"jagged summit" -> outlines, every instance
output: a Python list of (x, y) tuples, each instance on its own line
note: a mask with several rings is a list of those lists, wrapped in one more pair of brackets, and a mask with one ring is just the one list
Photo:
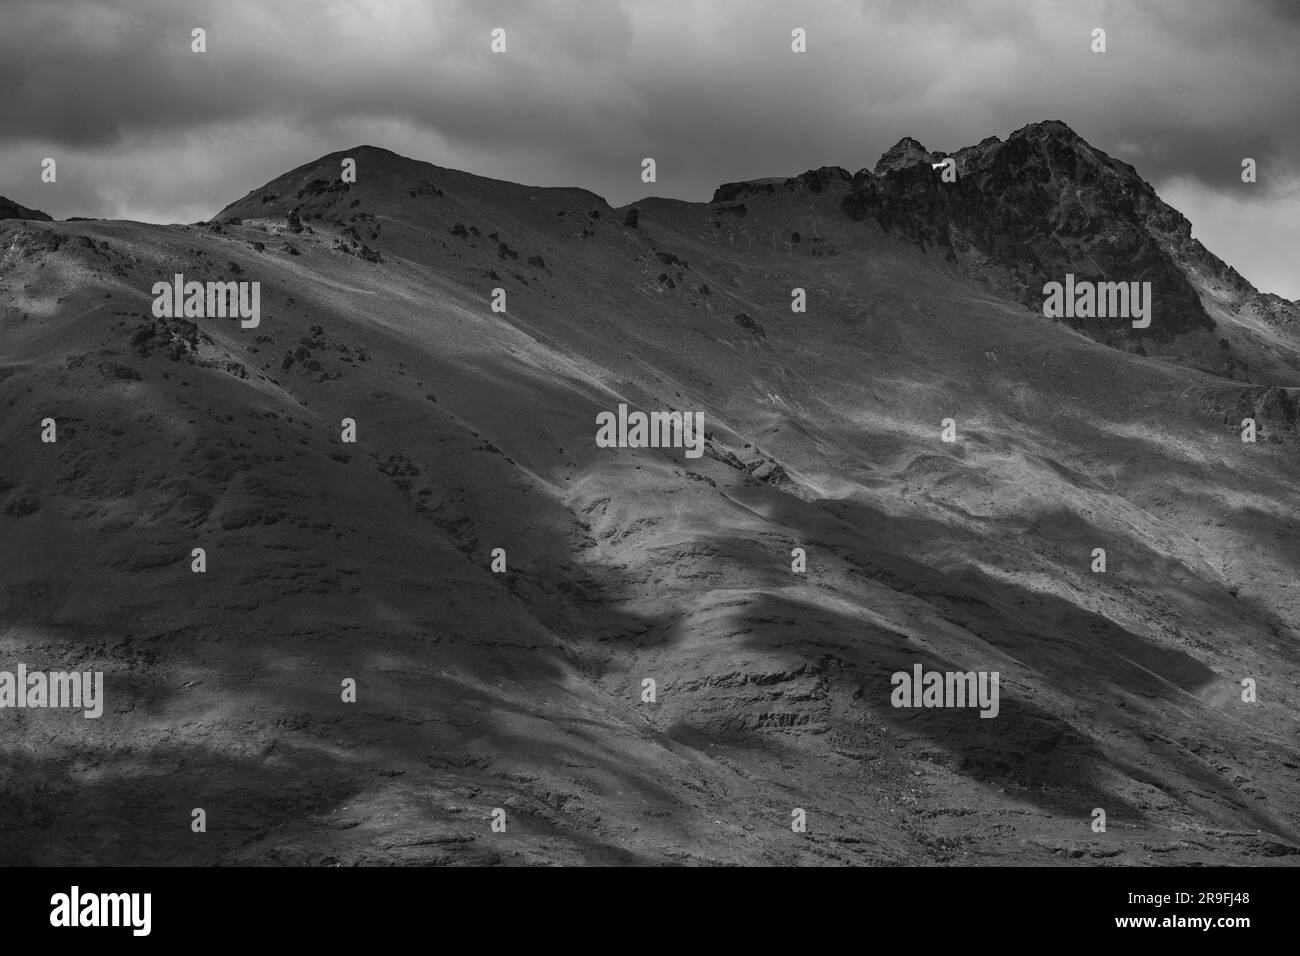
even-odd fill
[(39, 221), (53, 221), (53, 217), (43, 212), (22, 206), (0, 195), (0, 220), (7, 219), (15, 219)]
[[(885, 156), (874, 177), (859, 179), (842, 203), (842, 210), (857, 220), (873, 220), (890, 233), (933, 249), (998, 291), (1032, 308), (1041, 307), (1043, 285), (1072, 273), (1098, 281), (1151, 282), (1159, 294), (1162, 320), (1141, 334), (1113, 320), (1079, 323), (1088, 335), (1113, 344), (1144, 336), (1165, 339), (1215, 328), (1187, 274), (1189, 260), (1208, 261), (1208, 253), (1191, 239), (1189, 222), (1162, 201), (1134, 169), (1091, 146), (1061, 121), (1047, 121), (1017, 129), (1004, 143), (989, 139), (954, 153), (959, 175), (954, 183), (944, 183), (938, 173), (920, 164), (919, 144), (905, 141)], [(1229, 372), (1222, 356), (1219, 371)]]
[(874, 168), (875, 175), (882, 175), (890, 171), (918, 164), (938, 162), (943, 155), (933, 153), (913, 137), (904, 137), (881, 156)]
[[(905, 136), (881, 156), (871, 172), (877, 176), (916, 165), (939, 163), (948, 156), (956, 157), (960, 163), (971, 162), (994, 151), (1005, 144), (997, 136), (989, 136), (972, 146), (968, 146), (951, 153), (929, 149), (918, 140), (910, 136)], [(1080, 144), (1087, 150), (1093, 149), (1064, 122), (1059, 120), (1047, 120), (1026, 125), (1011, 133), (1007, 142), (1022, 141), (1033, 143), (1051, 142)]]
[(1069, 125), (1060, 120), (1045, 120), (1025, 125), (1010, 134), (1009, 138), (1036, 137), (1060, 137), (1074, 139), (1082, 139)]
[[(932, 166), (949, 156), (957, 158), (960, 166), (963, 162), (973, 164), (1006, 144), (996, 136), (989, 136), (972, 146), (968, 146), (951, 153), (930, 149), (914, 137), (904, 136), (881, 156), (869, 174), (878, 177), (915, 166)], [(740, 195), (762, 191), (771, 192), (771, 188), (784, 183), (789, 184), (799, 180), (825, 182), (827, 172), (842, 167), (824, 166), (795, 177), (772, 177), (725, 183), (718, 187), (711, 202), (730, 201)], [(1091, 147), (1062, 120), (1048, 120), (1029, 124), (1011, 133), (1007, 142), (1020, 141), (1028, 143), (1077, 143), (1090, 152)]]

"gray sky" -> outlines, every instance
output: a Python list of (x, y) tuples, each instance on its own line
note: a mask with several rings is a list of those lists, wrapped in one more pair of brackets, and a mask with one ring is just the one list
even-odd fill
[[(367, 142), (446, 167), (532, 184), (584, 186), (620, 205), (648, 194), (706, 201), (720, 182), (797, 173), (820, 165), (868, 166), (905, 134), (933, 149), (952, 150), (1039, 120), (1061, 119), (1099, 148), (1129, 162), (1192, 222), (1198, 238), (1262, 289), (1300, 299), (1300, 55), (1300, 3), (1287, 0), (971, 0), (786, 0), (531, 0), (115, 0), (0, 0), (0, 194), (58, 217), (86, 215), (164, 222), (202, 220), (255, 187), (325, 153)], [(58, 159), (58, 183), (40, 183), (40, 160)], [(640, 159), (657, 159), (658, 183), (640, 183)], [(1241, 159), (1259, 162), (1259, 183), (1240, 183)], [(507, 30), (507, 53), (489, 52), (490, 30)], [(190, 52), (192, 28), (207, 29), (207, 54)], [(808, 53), (790, 52), (790, 30), (807, 30)], [(1108, 53), (1090, 52), (1092, 28), (1106, 28)]]

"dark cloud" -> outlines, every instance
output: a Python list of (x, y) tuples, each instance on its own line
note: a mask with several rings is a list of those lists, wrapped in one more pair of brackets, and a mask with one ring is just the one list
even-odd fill
[[(1300, 133), (1293, 102), (1300, 85), (1300, 4), (1254, 0), (1110, 3), (998, 0), (959, 5), (935, 0), (878, 3), (715, 0), (511, 3), (332, 0), (138, 0), (130, 4), (82, 0), (6, 0), (0, 50), (0, 193), (55, 213), (184, 220), (208, 214), (267, 179), (325, 152), (364, 142), (486, 175), (542, 184), (583, 185), (620, 204), (650, 193), (704, 199), (720, 181), (793, 173), (824, 164), (865, 167), (905, 134), (933, 148), (954, 149), (1047, 118), (1062, 118), (1093, 144), (1131, 163), (1154, 185), (1191, 182), (1201, 194), (1294, 203)], [(39, 159), (48, 154), (61, 159), (59, 186), (39, 185)], [(642, 156), (656, 157), (660, 182), (648, 188), (638, 180)], [(1248, 155), (1261, 164), (1255, 187), (1240, 184), (1240, 162)], [(508, 53), (489, 53), (489, 30), (507, 29)], [(790, 29), (808, 31), (808, 54), (790, 53)], [(190, 30), (205, 27), (209, 53), (190, 53)], [(1090, 51), (1092, 28), (1107, 29), (1108, 53)]]

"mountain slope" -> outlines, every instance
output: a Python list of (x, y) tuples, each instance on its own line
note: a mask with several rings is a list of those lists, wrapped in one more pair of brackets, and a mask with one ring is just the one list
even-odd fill
[[(1013, 272), (1027, 290), (1048, 265), (1086, 272), (1106, 243), (1007, 221), (979, 260), (964, 245), (1008, 160), (987, 140), (948, 196), (919, 143), (893, 149), (869, 175), (835, 170), (722, 188), (710, 205), (645, 199), (634, 222), (589, 192), (498, 183), (362, 147), (320, 158), (252, 192), (197, 228), (92, 222), (0, 226), (3, 565), (0, 631), (6, 661), (105, 669), (109, 702), (99, 722), (57, 712), (3, 711), (2, 828), (8, 861), (73, 862), (1292, 862), (1300, 845), (1297, 755), (1295, 400), (1284, 333), (1263, 378), (1239, 343), (1218, 367), (1199, 358), (1225, 324), (1185, 264), (1200, 254), (1131, 233), (1157, 282), (1185, 282), (1183, 324), (1139, 340), (1048, 320), (997, 279), (1027, 242), (1039, 257)], [(673, 449), (597, 449), (595, 415), (619, 405), (703, 411), (709, 449), (696, 461)], [(152, 318), (150, 286), (174, 275), (261, 282), (262, 324)], [(890, 674), (914, 666), (1001, 673), (1001, 713), (892, 708)], [(1064, 132), (1022, 135), (1028, 197), (1039, 155), (1086, 197), (1092, 167), (1056, 163)], [(1138, 188), (1122, 215), (1157, 216)], [(1238, 440), (1243, 416), (1259, 417), (1260, 443)], [(191, 548), (207, 548), (208, 572), (190, 573)], [(57, 444), (39, 442), (45, 416), (59, 421)], [(192, 808), (207, 809), (208, 833), (190, 832)], [(1258, 704), (1240, 700), (1243, 677), (1259, 682)], [(794, 807), (808, 810), (808, 833), (790, 832)], [(338, 182), (343, 158), (356, 159), (357, 183)], [(791, 289), (807, 290), (808, 312), (791, 312)], [(343, 418), (357, 422), (357, 444), (339, 441)], [(1107, 549), (1107, 573), (1090, 571), (1094, 547)], [(345, 677), (357, 680), (357, 703), (339, 700)], [(807, 573), (791, 572), (794, 547), (807, 550)], [(493, 808), (507, 810), (507, 832), (491, 831)], [(1095, 807), (1107, 809), (1107, 832), (1090, 830)], [(506, 549), (507, 571), (492, 573), (492, 549)], [(955, 419), (958, 441), (940, 440), (942, 419)]]
[(15, 219), (38, 221), (52, 221), (52, 217), (45, 213), (40, 211), (26, 208), (0, 195), (0, 220)]

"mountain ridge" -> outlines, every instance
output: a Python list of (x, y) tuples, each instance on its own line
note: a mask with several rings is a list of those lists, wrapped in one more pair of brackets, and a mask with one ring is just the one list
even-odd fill
[[(281, 184), (296, 182), (295, 201), (317, 189), (340, 190), (344, 183), (322, 186), (344, 157), (373, 156), (380, 176), (408, 180), (408, 199), (434, 187), (430, 175), (482, 202), (494, 191), (519, 199), (528, 194), (587, 196), (604, 212), (633, 216), (647, 206), (713, 207), (733, 216), (748, 211), (743, 199), (760, 202), (783, 190), (821, 201), (836, 192), (841, 213), (854, 221), (871, 218), (886, 231), (948, 260), (981, 286), (1035, 311), (1042, 308), (1044, 285), (1072, 272), (1078, 279), (1153, 283), (1157, 316), (1146, 330), (1102, 318), (1068, 320), (1075, 329), (1107, 345), (1144, 352), (1153, 347), (1172, 360), (1193, 364), (1229, 378), (1282, 386), (1300, 383), (1300, 304), (1260, 291), (1191, 236), (1189, 220), (1162, 201), (1134, 168), (1092, 146), (1059, 119), (1023, 125), (1004, 141), (992, 136), (949, 154), (930, 150), (906, 136), (882, 155), (875, 167), (852, 173), (840, 166), (825, 166), (797, 175), (721, 184), (707, 204), (647, 197), (616, 209), (594, 193), (577, 187), (532, 187), (434, 166), (371, 145), (336, 151), (298, 167), (223, 208), (216, 218), (257, 217), (267, 211), (286, 216), (292, 209), (266, 199)], [(956, 163), (957, 182), (945, 183), (935, 164), (950, 155)], [(411, 164), (424, 166), (435, 172), (422, 174)]]

